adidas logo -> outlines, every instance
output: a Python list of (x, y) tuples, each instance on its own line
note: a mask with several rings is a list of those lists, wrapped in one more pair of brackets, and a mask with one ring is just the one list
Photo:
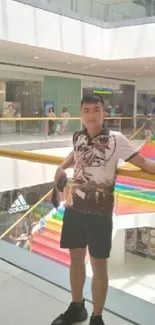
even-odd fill
[(11, 206), (9, 210), (9, 214), (11, 214), (19, 212), (25, 211), (29, 209), (29, 205), (26, 202), (23, 196), (24, 195), (20, 195), (16, 200)]

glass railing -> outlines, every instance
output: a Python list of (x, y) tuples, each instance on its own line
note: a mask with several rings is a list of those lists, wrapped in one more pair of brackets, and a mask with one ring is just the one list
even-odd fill
[(0, 212), (0, 238), (18, 247), (25, 248), (28, 250), (31, 250), (31, 245), (34, 233), (40, 231), (40, 228), (46, 219), (46, 215), (49, 215), (53, 207), (51, 200), (52, 189), (33, 206), (29, 206), (26, 201), (23, 195), (18, 195), (14, 200), (13, 204), (11, 204), (9, 208)]
[[(117, 258), (109, 260), (109, 275), (110, 287), (120, 289), (123, 294), (127, 293), (140, 298), (149, 302), (154, 303), (152, 291), (153, 289), (148, 278), (149, 266), (154, 273), (155, 260), (155, 175), (148, 174), (137, 171), (136, 167), (126, 164), (125, 172), (123, 175), (119, 169), (114, 193), (115, 199), (113, 214), (113, 243), (112, 256), (116, 248)], [(31, 206), (24, 195), (17, 191), (16, 196), (12, 197), (11, 205), (3, 204), (0, 211), (0, 257), (14, 264), (40, 276), (45, 279), (56, 283), (66, 288), (65, 282), (68, 277), (68, 268), (70, 264), (70, 260), (69, 251), (60, 249), (60, 239), (65, 206), (66, 202), (70, 202), (70, 192), (71, 180), (62, 194), (60, 192), (60, 205), (58, 209), (55, 209), (51, 201), (52, 183), (50, 191), (37, 202)], [(25, 158), (23, 153), (15, 152), (19, 159), (27, 159), (31, 161), (33, 155), (33, 161), (40, 162), (43, 158), (39, 155), (27, 152)], [(154, 142), (141, 148), (144, 154), (154, 160), (155, 157), (153, 148)], [(44, 162), (59, 164), (61, 160), (56, 157), (51, 157), (44, 155)], [(89, 255), (86, 256), (86, 264), (87, 278), (91, 279)], [(5, 150), (5, 156), (11, 157), (12, 153), (11, 150)], [(120, 232), (120, 237), (117, 242), (116, 237), (120, 231), (124, 231), (123, 236)], [(119, 257), (118, 251), (123, 258), (118, 266)], [(135, 315), (130, 312), (130, 320), (134, 320)], [(137, 291), (137, 285), (141, 286), (143, 290)], [(113, 296), (110, 292), (108, 297)], [(125, 303), (128, 304), (128, 297)], [(0, 150), (0, 155), (2, 155), (2, 150)], [(143, 282), (140, 281), (143, 276)], [(53, 268), (56, 264), (57, 268)], [(139, 270), (137, 265), (140, 265)], [(144, 291), (147, 290), (147, 295)], [(137, 324), (140, 324), (137, 319)], [(119, 291), (118, 300), (120, 295)]]
[[(119, 268), (116, 261), (115, 272), (114, 271), (114, 261), (109, 261), (109, 277), (110, 285), (115, 288), (119, 288), (123, 292), (128, 292), (130, 288), (130, 279), (136, 277), (136, 283), (142, 282), (138, 277), (136, 260), (142, 266), (144, 271), (140, 270), (140, 274), (147, 278), (148, 274), (150, 265), (154, 266), (155, 252), (155, 222), (153, 228), (153, 218), (155, 218), (155, 182), (149, 182), (141, 179), (118, 176), (115, 188), (115, 203), (113, 213), (113, 221), (114, 225), (113, 232), (113, 240), (115, 240), (116, 233), (125, 229), (125, 240), (124, 245), (125, 257), (123, 263)], [(55, 263), (68, 269), (70, 262), (69, 251), (60, 249), (60, 239), (66, 198), (69, 202), (68, 189), (61, 194), (61, 202), (57, 211), (53, 206), (51, 200), (52, 189), (43, 198), (27, 211), (23, 213), (17, 211), (18, 207), (18, 201), (22, 199), (18, 196), (15, 201), (16, 209), (12, 207), (7, 211), (8, 215), (5, 221), (5, 229), (3, 226), (4, 219), (2, 211), (0, 215), (0, 240), (8, 245), (15, 246), (14, 254), (21, 257), (21, 253), (26, 251), (31, 254), (35, 263), (34, 255), (41, 259), (42, 271), (44, 268), (45, 258), (49, 262)], [(132, 283), (133, 296), (137, 296), (142, 299), (149, 301), (149, 297), (145, 293), (145, 287), (148, 283), (146, 278), (146, 283), (143, 283), (143, 292), (136, 291), (136, 285), (134, 291)], [(124, 275), (124, 281), (120, 279), (119, 284), (114, 280), (116, 275), (118, 280), (118, 268), (120, 273)], [(87, 268), (89, 264), (89, 255), (86, 259)], [(43, 270), (42, 277), (45, 277), (46, 272)], [(31, 265), (29, 265), (27, 270), (31, 270)], [(10, 222), (6, 226), (6, 220)], [(91, 277), (89, 270), (87, 275)], [(147, 261), (143, 261), (144, 256)], [(126, 286), (123, 285), (125, 280)], [(131, 274), (129, 279), (128, 274)], [(150, 293), (152, 289), (150, 286)]]
[[(99, 24), (103, 26), (103, 22), (107, 23), (127, 21), (131, 20), (135, 20), (134, 22), (136, 25), (136, 20), (146, 17), (150, 17), (155, 16), (155, 4), (154, 0), (148, 1), (137, 0), (133, 1), (132, 0), (122, 1), (107, 1), (105, 4), (103, 0), (86, 0), (83, 2), (80, 0), (29, 0), (24, 0), (19, 1), (20, 2), (34, 6), (40, 8), (61, 14), (70, 17), (88, 22), (88, 21), (93, 24)], [(106, 27), (109, 25), (105, 25)]]
[[(1, 141), (0, 146), (4, 148), (9, 145), (24, 143), (40, 143), (40, 149), (41, 147), (41, 143), (46, 141), (67, 140), (71, 140), (74, 132), (83, 128), (82, 122), (80, 117), (60, 118), (59, 117), (50, 119), (44, 117), (38, 118), (27, 117), (23, 118), (0, 118), (0, 133)], [(107, 117), (105, 120), (105, 124), (108, 128), (112, 130), (121, 132), (129, 138), (133, 138), (134, 133), (134, 139), (141, 140), (145, 139), (145, 131), (143, 125), (145, 122), (146, 118), (142, 116), (136, 118), (130, 117), (126, 117), (115, 116), (111, 117)], [(152, 120), (152, 124), (155, 124), (155, 120), (153, 116)]]

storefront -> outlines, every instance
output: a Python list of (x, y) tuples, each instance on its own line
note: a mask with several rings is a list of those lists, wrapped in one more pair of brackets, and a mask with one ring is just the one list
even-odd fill
[[(66, 107), (71, 117), (80, 117), (81, 79), (64, 77), (65, 76), (46, 76), (28, 72), (8, 71), (2, 70), (0, 74), (0, 117), (4, 117), (7, 119), (16, 117), (30, 117), (32, 118), (48, 116), (47, 105), (48, 102), (48, 107), (53, 107), (57, 118), (60, 117), (64, 107)], [(0, 133), (4, 134), (13, 133), (26, 133), (30, 134), (35, 133), (45, 132), (45, 121), (37, 121), (33, 119), (29, 121), (1, 121), (0, 126)], [(80, 121), (69, 122), (69, 131), (73, 131), (80, 128)]]
[[(4, 192), (0, 194), (0, 236), (5, 231), (13, 224), (27, 211), (33, 206), (45, 195), (53, 188), (53, 184), (52, 183), (48, 183), (46, 184), (40, 185), (24, 188), (19, 190), (15, 190)], [(48, 209), (46, 209), (47, 204), (43, 204), (46, 202), (47, 203), (51, 203), (51, 199), (49, 196), (43, 203), (36, 208), (35, 213), (33, 211), (33, 215), (34, 219), (39, 218), (41, 214), (47, 213), (51, 208), (50, 204)]]
[[(123, 116), (128, 117), (133, 117), (134, 115), (134, 98), (135, 86), (131, 84), (123, 84), (119, 83), (114, 80), (108, 81), (105, 83), (97, 83), (97, 81), (95, 86), (95, 81), (91, 83), (89, 87), (90, 82), (85, 80), (83, 90), (83, 95), (90, 94), (88, 93), (93, 93), (102, 97), (105, 103), (108, 113), (108, 115), (114, 118), (113, 121), (109, 121), (110, 125), (108, 123), (108, 125), (111, 129), (113, 126), (116, 130), (116, 128), (120, 128), (118, 120), (115, 119), (115, 117), (119, 117)], [(121, 121), (121, 129), (128, 128), (132, 128), (133, 126), (133, 120), (131, 119), (132, 120), (127, 120)]]
[(145, 227), (141, 228), (135, 228), (126, 230), (126, 243), (125, 247), (126, 251), (131, 253), (134, 254), (147, 258), (155, 259), (155, 228), (150, 228)]

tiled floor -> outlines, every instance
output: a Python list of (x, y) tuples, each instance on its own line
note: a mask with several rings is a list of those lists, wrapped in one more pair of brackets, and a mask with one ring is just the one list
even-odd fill
[(131, 253), (126, 253), (126, 257), (125, 264), (120, 266), (114, 266), (110, 265), (109, 267), (110, 281), (110, 285), (115, 288), (123, 290), (125, 292), (145, 300), (151, 303), (155, 304), (155, 261), (148, 258), (145, 258), (130, 254)]
[[(147, 259), (139, 256), (128, 253), (126, 253), (125, 259), (125, 263), (122, 265), (113, 265), (109, 263), (108, 270), (109, 268), (109, 284), (110, 286), (123, 291), (134, 296), (149, 302), (155, 304), (155, 261), (148, 258)], [(92, 278), (92, 271), (90, 265), (87, 268), (87, 276)]]
[(0, 147), (6, 148), (10, 148), (22, 150), (30, 150), (52, 148), (56, 148), (65, 147), (71, 145), (72, 141), (72, 133), (70, 133), (70, 134), (62, 136), (57, 135), (53, 135), (49, 137), (47, 137), (43, 134), (15, 134), (5, 135), (1, 134), (0, 137), (1, 141), (0, 143)]
[[(70, 301), (70, 294), (60, 288), (42, 280), (9, 264), (4, 262), (0, 260), (0, 324), (5, 325), (33, 325), (50, 325), (51, 322), (57, 315), (65, 310)], [(131, 324), (107, 312), (104, 312), (104, 317), (106, 325), (128, 325)], [(92, 311), (92, 305), (88, 302), (86, 303), (89, 314), (90, 315)], [(86, 324), (89, 322), (87, 321), (82, 324)]]

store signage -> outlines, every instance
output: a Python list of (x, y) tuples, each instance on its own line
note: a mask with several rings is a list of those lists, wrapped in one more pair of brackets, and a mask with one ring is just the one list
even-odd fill
[(94, 88), (93, 91), (95, 94), (112, 94), (113, 93), (113, 89), (109, 88)]
[(15, 201), (11, 206), (9, 210), (9, 214), (11, 214), (20, 212), (28, 210), (30, 207), (26, 202), (22, 194), (15, 200)]

